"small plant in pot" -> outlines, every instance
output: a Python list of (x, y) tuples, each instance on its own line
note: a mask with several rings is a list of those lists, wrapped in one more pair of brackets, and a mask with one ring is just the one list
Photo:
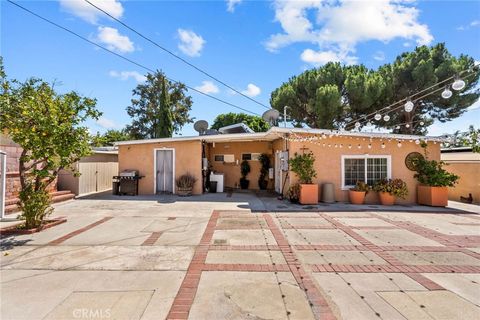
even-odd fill
[(291, 185), (288, 190), (287, 196), (291, 203), (298, 203), (300, 198), (300, 184), (296, 183), (296, 184)]
[(375, 182), (372, 189), (377, 192), (378, 192), (381, 204), (384, 205), (393, 205), (396, 198), (400, 198), (404, 199), (408, 194), (408, 189), (406, 184), (403, 180), (399, 179), (382, 179)]
[(460, 177), (447, 171), (443, 167), (445, 163), (441, 161), (430, 160), (422, 158), (418, 158), (415, 164), (415, 169), (417, 173), (413, 176), (421, 183), (417, 187), (417, 200), (419, 204), (434, 206), (442, 206), (444, 207), (448, 205), (448, 187), (454, 187)]
[(188, 196), (192, 195), (193, 187), (197, 180), (192, 174), (188, 173), (181, 175), (180, 177), (176, 179), (177, 193), (180, 196)]
[(313, 184), (313, 180), (316, 176), (316, 172), (314, 168), (315, 157), (312, 152), (303, 154), (299, 154), (295, 153), (293, 158), (289, 160), (290, 169), (298, 176), (300, 185), (300, 198), (299, 200), (301, 204), (318, 204), (318, 184)]
[(241, 174), (240, 185), (241, 189), (248, 189), (250, 180), (245, 179), (249, 172), (250, 174), (251, 169), (250, 165), (247, 160), (242, 161), (240, 168), (241, 172)]
[(364, 203), (365, 197), (367, 193), (368, 193), (370, 189), (369, 185), (362, 181), (357, 181), (354, 187), (349, 190), (349, 198), (351, 203), (359, 205)]
[(261, 154), (259, 158), (259, 159), (261, 166), (259, 178), (258, 183), (260, 190), (266, 190), (268, 185), (268, 180), (266, 179), (268, 175), (268, 173), (270, 166), (270, 160), (268, 155), (266, 154)]

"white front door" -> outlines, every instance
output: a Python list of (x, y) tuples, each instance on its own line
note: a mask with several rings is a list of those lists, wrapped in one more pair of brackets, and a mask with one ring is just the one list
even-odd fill
[(173, 193), (174, 181), (173, 170), (174, 161), (173, 150), (156, 150), (156, 193)]

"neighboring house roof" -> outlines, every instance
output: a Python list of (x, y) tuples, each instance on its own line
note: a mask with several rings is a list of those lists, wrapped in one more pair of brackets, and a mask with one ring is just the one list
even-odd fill
[(448, 153), (465, 152), (472, 152), (472, 148), (470, 147), (453, 147), (451, 148), (443, 148), (441, 149), (441, 153)]
[(118, 147), (114, 146), (109, 147), (109, 146), (105, 147), (94, 147), (92, 148), (92, 152), (95, 154), (118, 154)]
[(236, 123), (238, 124), (233, 124), (228, 126), (220, 127), (218, 131), (223, 134), (245, 133), (254, 133), (254, 131), (249, 127), (243, 123)]
[(294, 133), (298, 134), (331, 135), (340, 136), (363, 137), (367, 138), (413, 140), (419, 139), (433, 141), (442, 142), (446, 139), (442, 137), (437, 137), (399, 134), (381, 133), (355, 132), (320, 129), (290, 128), (271, 127), (267, 132), (255, 133), (245, 133), (225, 134), (205, 136), (192, 136), (152, 139), (136, 140), (116, 142), (115, 146), (124, 145), (142, 144), (168, 142), (185, 141), (194, 141), (196, 140), (210, 142), (247, 141), (272, 141), (280, 138), (285, 134), (289, 134)]

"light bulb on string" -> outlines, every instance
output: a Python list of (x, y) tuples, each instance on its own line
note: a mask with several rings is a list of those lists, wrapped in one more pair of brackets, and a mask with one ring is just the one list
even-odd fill
[(388, 114), (384, 116), (383, 119), (386, 123), (387, 122), (390, 120), (390, 116)]
[(352, 147), (350, 143), (348, 147), (350, 150)]
[(359, 143), (357, 147), (359, 149), (361, 149), (361, 145)]
[(397, 144), (397, 145), (399, 148), (402, 147), (402, 144), (399, 140)]
[(374, 118), (376, 121), (380, 121), (382, 117), (381, 114), (377, 113), (378, 114), (375, 114)]
[(424, 122), (422, 121), (419, 123), (422, 127), (424, 124)]
[(400, 126), (398, 125), (394, 128), (397, 130), (401, 129), (400, 128)]
[(465, 81), (464, 81), (457, 76), (455, 79), (455, 80), (452, 85), (452, 88), (457, 91), (462, 90), (465, 86)]
[(414, 104), (410, 99), (404, 104), (404, 110), (407, 112), (411, 112), (413, 110)]
[(381, 148), (384, 149), (386, 147), (384, 142), (383, 144), (382, 142)]
[(371, 149), (372, 147), (372, 145), (370, 144), (368, 144), (368, 149)]
[(420, 140), (418, 139), (416, 139), (415, 142), (415, 144), (419, 145), (420, 144)]
[(372, 126), (372, 124), (369, 120), (366, 125), (368, 127)]
[(447, 99), (449, 99), (453, 94), (451, 90), (450, 90), (448, 86), (446, 86), (444, 90), (441, 94), (442, 98)]
[(408, 128), (411, 126), (408, 124), (406, 124), (405, 127)]

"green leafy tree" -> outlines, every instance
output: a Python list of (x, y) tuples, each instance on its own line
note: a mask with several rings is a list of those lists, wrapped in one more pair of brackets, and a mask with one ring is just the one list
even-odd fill
[(468, 131), (465, 132), (457, 131), (452, 135), (450, 137), (449, 142), (443, 145), (443, 147), (471, 147), (473, 152), (480, 153), (480, 129), (476, 129), (473, 125), (470, 125)]
[[(289, 115), (296, 126), (306, 125), (313, 128), (337, 129), (341, 128), (352, 129), (355, 120), (360, 120), (363, 126), (367, 123), (363, 117), (402, 99), (408, 98), (426, 87), (433, 86), (432, 90), (444, 88), (444, 84), (435, 85), (464, 70), (473, 69), (465, 79), (466, 87), (461, 93), (456, 93), (449, 99), (441, 98), (440, 93), (419, 99), (411, 112), (405, 112), (402, 107), (391, 109), (389, 122), (371, 120), (376, 126), (390, 129), (396, 133), (417, 134), (425, 134), (429, 125), (435, 120), (445, 122), (458, 117), (479, 98), (478, 80), (480, 76), (480, 70), (474, 68), (474, 59), (462, 54), (458, 58), (451, 55), (442, 43), (431, 47), (424, 46), (418, 47), (412, 52), (402, 53), (392, 64), (386, 64), (375, 70), (371, 70), (362, 65), (343, 66), (339, 63), (328, 63), (324, 66), (306, 71), (290, 79), (271, 93), (271, 106), (282, 113), (285, 105), (289, 106)], [(397, 129), (398, 124), (403, 124)]]
[(50, 184), (55, 181), (61, 169), (70, 169), (74, 172), (72, 165), (82, 157), (90, 154), (90, 138), (87, 127), (83, 126), (84, 121), (91, 119), (97, 119), (102, 114), (95, 108), (96, 100), (81, 96), (75, 92), (71, 92), (64, 94), (57, 94), (54, 90), (53, 86), (39, 79), (30, 79), (23, 83), (13, 80), (8, 82), (2, 69), (1, 73), (2, 79), (1, 108), (0, 117), (0, 130), (8, 133), (12, 140), (23, 148), (19, 161), (19, 168), (21, 188), (19, 198), (26, 229), (36, 227), (42, 224), (45, 217), (53, 210), (50, 206), (50, 199), (47, 189)]
[(127, 128), (131, 136), (136, 139), (141, 139), (171, 137), (174, 132), (178, 133), (185, 124), (193, 122), (189, 115), (192, 104), (192, 100), (190, 96), (186, 95), (187, 89), (183, 83), (169, 81), (161, 71), (158, 71), (153, 74), (147, 74), (145, 83), (139, 84), (133, 91), (134, 98), (131, 101), (131, 106), (127, 107), (127, 113), (132, 119), (132, 123)]
[(113, 146), (114, 142), (132, 140), (132, 138), (128, 131), (129, 130), (123, 129), (119, 130), (111, 129), (104, 132), (106, 133), (100, 134), (99, 132), (91, 138), (91, 145), (94, 147), (109, 146)]
[(218, 129), (222, 127), (230, 125), (239, 123), (243, 123), (256, 132), (265, 132), (270, 128), (269, 124), (260, 117), (243, 113), (227, 113), (225, 114), (220, 114), (215, 118), (213, 123), (211, 127), (213, 129)]

